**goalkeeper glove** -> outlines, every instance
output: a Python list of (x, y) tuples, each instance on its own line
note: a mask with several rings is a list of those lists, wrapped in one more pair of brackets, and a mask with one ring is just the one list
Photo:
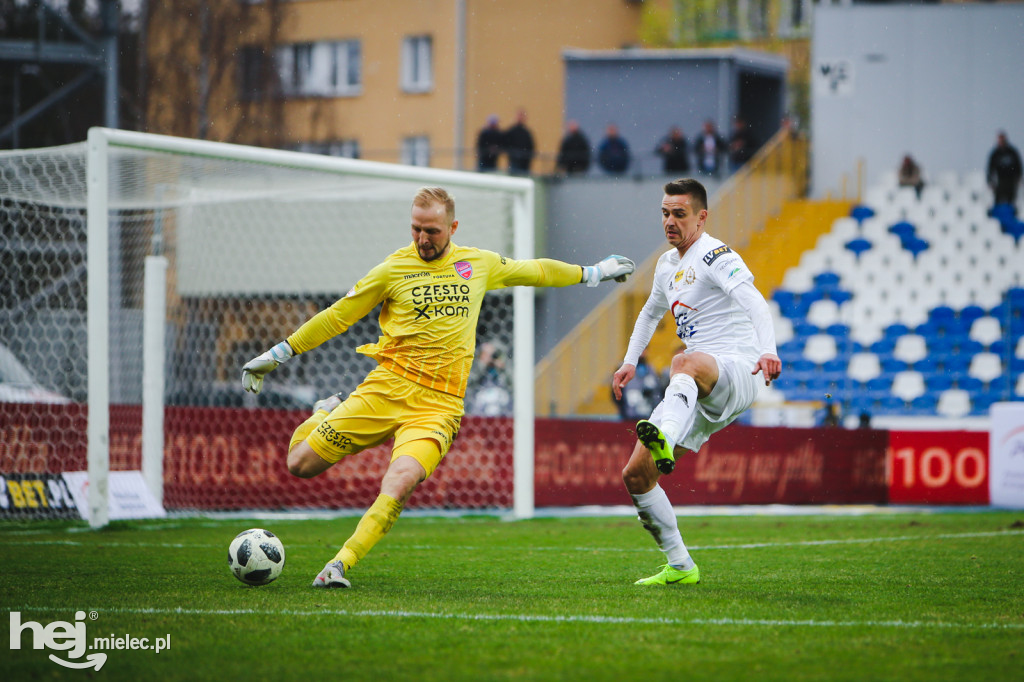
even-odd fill
[(282, 363), (292, 357), (294, 353), (287, 341), (283, 341), (262, 354), (246, 363), (243, 367), (242, 374), (242, 383), (245, 390), (258, 395), (262, 388), (264, 375), (277, 367)]
[(600, 282), (612, 279), (618, 282), (625, 282), (629, 274), (634, 273), (635, 265), (633, 261), (623, 256), (617, 255), (611, 255), (591, 266), (584, 266), (584, 280), (588, 287), (596, 287)]

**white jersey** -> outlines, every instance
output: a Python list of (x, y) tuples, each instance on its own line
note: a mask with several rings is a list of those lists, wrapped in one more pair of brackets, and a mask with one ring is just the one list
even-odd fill
[(753, 282), (753, 275), (740, 256), (720, 240), (705, 233), (681, 257), (675, 248), (663, 253), (657, 263), (651, 294), (641, 314), (659, 321), (665, 312), (671, 312), (675, 320), (677, 334), (690, 351), (701, 351), (716, 355), (726, 354), (750, 356), (756, 360), (761, 353), (750, 316), (730, 294), (742, 282)]

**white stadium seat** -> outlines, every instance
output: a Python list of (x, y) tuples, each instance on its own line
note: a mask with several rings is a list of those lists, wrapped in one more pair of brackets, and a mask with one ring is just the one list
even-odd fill
[(1002, 365), (999, 356), (993, 353), (987, 352), (983, 352), (975, 355), (971, 360), (968, 372), (969, 375), (987, 383), (1002, 375)]
[(820, 328), (825, 328), (840, 321), (840, 316), (839, 307), (834, 300), (827, 299), (823, 299), (813, 302), (808, 310), (807, 319), (808, 322)]
[(972, 324), (969, 334), (970, 339), (977, 341), (987, 348), (994, 342), (1002, 337), (1001, 327), (999, 322), (996, 318), (989, 316), (984, 316), (976, 319)]
[(847, 371), (848, 376), (852, 379), (859, 382), (865, 382), (878, 376), (881, 372), (880, 362), (878, 357), (875, 353), (867, 352), (859, 352), (851, 356)]
[(897, 373), (894, 379), (892, 390), (892, 394), (907, 402), (909, 402), (925, 393), (925, 388), (924, 379), (921, 373), (916, 371), (909, 370)]
[(837, 349), (834, 336), (823, 334), (817, 334), (808, 337), (804, 350), (804, 358), (816, 364), (821, 364), (835, 358), (837, 354)]
[[(913, 364), (927, 357), (928, 352), (926, 343), (924, 337), (916, 334), (904, 334), (898, 338), (893, 353), (893, 357), (909, 364)], [(902, 321), (906, 324), (906, 320)]]
[(969, 414), (971, 409), (970, 395), (967, 391), (960, 389), (949, 389), (940, 394), (936, 410), (941, 416), (953, 419), (961, 418)]

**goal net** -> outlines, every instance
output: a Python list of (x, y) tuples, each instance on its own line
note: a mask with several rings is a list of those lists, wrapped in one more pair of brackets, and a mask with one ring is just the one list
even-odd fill
[[(343, 334), (284, 365), (269, 376), (259, 397), (242, 391), (239, 368), (340, 297), (373, 266), (407, 243), (412, 196), (421, 185), (443, 185), (455, 196), (459, 244), (489, 249), (516, 258), (533, 258), (533, 183), (526, 179), (376, 163), (94, 128), (87, 142), (55, 148), (0, 153), (0, 237), (3, 241), (0, 317), (0, 515), (33, 517), (73, 514), (72, 499), (84, 500), (91, 525), (105, 525), (120, 472), (141, 471), (150, 491), (167, 510), (327, 509), (360, 508), (372, 504), (389, 459), (390, 443), (347, 458), (314, 480), (292, 478), (284, 465), (288, 438), (319, 397), (352, 391), (374, 364), (354, 349), (379, 337), (378, 309)], [(530, 288), (488, 293), (481, 312), (475, 362), (462, 428), (444, 463), (415, 493), (409, 506), (466, 509), (513, 509), (521, 517), (533, 513), (533, 294)]]

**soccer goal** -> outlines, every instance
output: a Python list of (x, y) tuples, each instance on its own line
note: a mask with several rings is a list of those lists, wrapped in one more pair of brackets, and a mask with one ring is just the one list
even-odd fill
[[(318, 398), (353, 389), (374, 364), (354, 349), (378, 337), (377, 310), (346, 333), (278, 368), (257, 397), (242, 391), (239, 367), (341, 296), (374, 265), (409, 242), (410, 200), (421, 185), (441, 185), (455, 195), (459, 244), (490, 249), (519, 259), (533, 257), (533, 183), (529, 179), (396, 165), (96, 128), (86, 142), (61, 147), (0, 153), (0, 237), (3, 243), (0, 305), (0, 419), (5, 445), (0, 446), (0, 513), (42, 517), (70, 507), (70, 498), (85, 495), (91, 526), (105, 526), (118, 474), (139, 471), (155, 499), (168, 510), (330, 509), (361, 508), (372, 503), (388, 459), (386, 446), (346, 459), (315, 480), (290, 477), (284, 464), (288, 436)], [(471, 377), (463, 428), (441, 468), (414, 494), (409, 506), (460, 509), (511, 509), (521, 518), (533, 512), (533, 289), (488, 293), (481, 313), (477, 342), (506, 384)], [(8, 356), (25, 391), (9, 394)]]

